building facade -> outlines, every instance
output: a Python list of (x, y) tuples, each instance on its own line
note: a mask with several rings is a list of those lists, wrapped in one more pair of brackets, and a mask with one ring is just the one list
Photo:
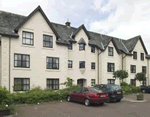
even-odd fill
[[(126, 40), (121, 39), (89, 31), (82, 25), (77, 28), (71, 27), (69, 21), (64, 25), (50, 22), (39, 5), (35, 10), (26, 17), (26, 16), (19, 15), (2, 11), (0, 11), (0, 38), (1, 42), (0, 51), (0, 86), (4, 86), (12, 92), (15, 91), (20, 91), (29, 90), (34, 87), (39, 86), (42, 88), (48, 88), (56, 90), (64, 88), (65, 87), (59, 84), (63, 83), (67, 77), (69, 77), (74, 80), (74, 84), (79, 84), (82, 86), (91, 86), (95, 84), (106, 83), (112, 83), (119, 84), (119, 80), (113, 78), (113, 72), (117, 70), (125, 70), (129, 72), (129, 77), (125, 81), (130, 84), (138, 86), (142, 84), (134, 80), (135, 74), (139, 72), (146, 72), (147, 80), (142, 83), (147, 83), (149, 86), (149, 61), (150, 57), (148, 54), (144, 44), (140, 35), (133, 38)], [(14, 88), (17, 84), (22, 84), (19, 86)]]

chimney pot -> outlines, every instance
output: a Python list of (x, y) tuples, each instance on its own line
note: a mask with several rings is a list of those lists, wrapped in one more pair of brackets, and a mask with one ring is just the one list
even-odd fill
[(68, 18), (66, 23), (65, 23), (67, 27), (70, 27), (71, 21), (70, 23)]

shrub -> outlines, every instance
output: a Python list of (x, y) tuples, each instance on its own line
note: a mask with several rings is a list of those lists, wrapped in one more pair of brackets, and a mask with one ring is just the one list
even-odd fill
[(122, 81), (121, 86), (129, 86), (129, 84), (125, 82), (123, 82)]

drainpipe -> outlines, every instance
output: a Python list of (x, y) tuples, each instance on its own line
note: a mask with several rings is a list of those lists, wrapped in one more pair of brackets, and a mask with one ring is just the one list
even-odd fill
[(11, 60), (10, 62), (11, 52), (11, 35), (9, 38), (9, 93), (10, 91), (10, 64)]
[(147, 75), (148, 87), (149, 85), (149, 59), (147, 59)]
[(100, 53), (98, 48), (97, 47), (98, 53), (98, 85), (99, 83), (99, 55), (103, 52), (101, 51)]
[(122, 53), (122, 71), (123, 69), (123, 60), (126, 56), (125, 54), (124, 58)]

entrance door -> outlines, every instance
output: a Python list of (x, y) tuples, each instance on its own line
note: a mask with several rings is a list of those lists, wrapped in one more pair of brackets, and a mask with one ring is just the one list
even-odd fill
[(83, 79), (78, 79), (77, 82), (78, 85), (80, 85), (80, 87), (83, 87)]

